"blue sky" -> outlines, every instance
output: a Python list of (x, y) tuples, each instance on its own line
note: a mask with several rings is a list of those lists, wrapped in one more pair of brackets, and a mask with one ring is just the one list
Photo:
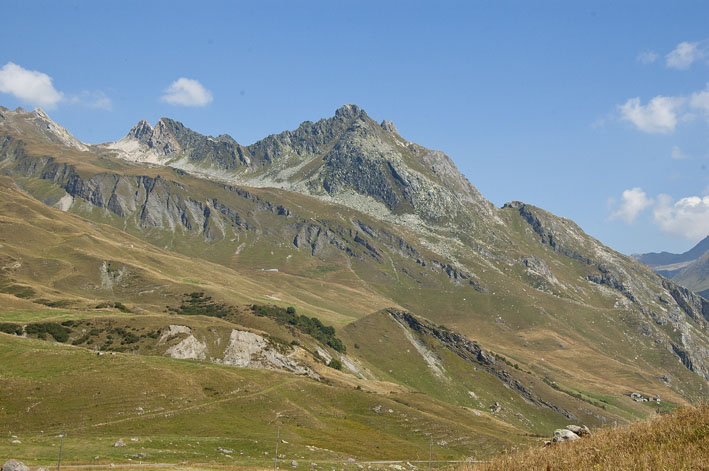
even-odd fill
[(310, 120), (331, 116), (342, 103), (357, 103), (375, 119), (393, 120), (404, 138), (446, 152), (475, 186), (496, 205), (519, 199), (576, 221), (585, 231), (623, 253), (663, 250), (684, 251), (709, 232), (709, 167), (709, 5), (705, 2), (553, 2), (549, 1), (381, 2), (358, 1), (150, 2), (41, 2), (4, 0), (0, 45), (0, 105), (10, 108), (40, 106), (82, 141), (93, 143), (118, 140), (141, 118), (153, 123), (162, 116), (170, 117), (197, 131), (212, 135), (227, 133), (244, 145)]

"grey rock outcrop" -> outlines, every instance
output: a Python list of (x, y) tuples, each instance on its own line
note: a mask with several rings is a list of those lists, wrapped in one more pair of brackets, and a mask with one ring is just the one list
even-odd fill
[(663, 280), (662, 284), (682, 310), (693, 319), (698, 320), (702, 319), (709, 322), (709, 302), (703, 297), (698, 295), (691, 291), (668, 280)]
[(589, 435), (591, 434), (590, 429), (586, 426), (570, 425), (566, 425), (565, 429), (570, 431), (579, 436), (580, 437), (584, 436)]
[(558, 429), (554, 431), (554, 436), (552, 441), (556, 443), (569, 442), (579, 440), (580, 437), (575, 433), (567, 429)]
[(29, 471), (29, 467), (25, 465), (19, 461), (14, 459), (10, 459), (5, 462), (0, 469), (0, 471)]
[(273, 369), (289, 371), (297, 374), (318, 377), (311, 369), (301, 364), (291, 357), (280, 352), (273, 346), (263, 336), (250, 332), (233, 329), (230, 334), (229, 340), (221, 359), (217, 359), (218, 362), (228, 365), (265, 369)]

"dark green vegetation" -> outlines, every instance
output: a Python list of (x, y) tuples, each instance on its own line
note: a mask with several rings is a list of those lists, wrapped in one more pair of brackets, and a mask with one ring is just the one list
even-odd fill
[[(707, 305), (702, 299), (595, 241), (572, 222), (519, 202), (496, 209), (465, 180), (446, 156), (405, 141), (389, 123), (377, 124), (358, 108), (348, 105), (331, 118), (242, 147), (224, 136), (211, 140), (165, 119), (155, 130), (144, 125), (128, 136), (129, 144), (172, 166), (146, 165), (119, 159), (109, 146), (71, 147), (44, 114), (0, 110), (0, 423), (23, 443), (0, 442), (0, 453), (49, 466), (56, 455), (55, 439), (62, 423), (67, 425), (66, 460), (77, 464), (139, 461), (173, 463), (271, 465), (275, 430), (281, 425), (287, 459), (323, 462), (354, 459), (426, 459), (431, 436), (436, 458), (490, 457), (499, 450), (534, 441), (571, 422), (597, 427), (643, 419), (662, 407), (701, 401), (709, 392)], [(662, 396), (662, 404), (633, 402), (630, 392)], [(124, 449), (111, 446), (120, 437), (128, 444)]]
[(207, 296), (202, 292), (193, 292), (184, 295), (181, 304), (178, 308), (172, 308), (168, 306), (168, 310), (176, 314), (185, 315), (202, 315), (220, 318), (224, 318), (232, 312), (234, 308), (222, 303), (218, 303), (212, 300), (211, 296)]
[(70, 330), (65, 326), (54, 323), (35, 323), (26, 325), (25, 332), (29, 335), (35, 335), (40, 339), (47, 339), (47, 334), (51, 335), (57, 342), (66, 342), (68, 339)]
[[(259, 305), (253, 304), (250, 309), (258, 316), (268, 317), (273, 319), (280, 324), (287, 324), (308, 335), (338, 352), (342, 353), (346, 353), (346, 348), (342, 341), (336, 337), (334, 327), (324, 325), (317, 317), (308, 317), (304, 315), (297, 315), (294, 307), (283, 308), (273, 305)], [(341, 369), (341, 363), (339, 368), (335, 369)]]
[(36, 323), (28, 324), (24, 326), (19, 324), (5, 323), (0, 323), (0, 331), (9, 334), (20, 335), (24, 334), (44, 340), (49, 339), (48, 335), (54, 340), (58, 342), (65, 342), (68, 340), (71, 330), (67, 328), (65, 322), (61, 325), (56, 323)]
[[(130, 312), (132, 311), (120, 302), (116, 301), (114, 302), (103, 302), (97, 305), (96, 304), (96, 309), (110, 308), (114, 308), (119, 310), (123, 312)], [(50, 307), (63, 307), (66, 305), (62, 305), (60, 301), (58, 302), (53, 302), (46, 304)]]
[(0, 332), (3, 332), (8, 334), (21, 335), (22, 333), (22, 326), (17, 324), (5, 323), (0, 323)]

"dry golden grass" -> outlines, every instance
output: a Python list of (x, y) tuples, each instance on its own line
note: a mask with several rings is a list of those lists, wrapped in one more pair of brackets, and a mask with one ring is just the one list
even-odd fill
[(678, 409), (669, 414), (627, 426), (596, 430), (590, 437), (571, 443), (565, 443), (545, 448), (535, 448), (499, 457), (488, 463), (464, 466), (457, 471), (488, 471), (533, 470), (552, 471), (575, 470), (709, 470), (709, 403), (698, 407)]

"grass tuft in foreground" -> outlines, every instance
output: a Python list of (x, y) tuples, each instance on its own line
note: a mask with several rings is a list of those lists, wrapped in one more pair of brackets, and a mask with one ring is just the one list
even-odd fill
[(526, 470), (558, 471), (573, 470), (709, 470), (709, 403), (699, 407), (677, 409), (669, 414), (627, 426), (596, 430), (590, 437), (574, 442), (560, 444), (545, 448), (535, 448), (498, 457), (489, 463), (462, 466), (458, 471), (493, 471)]

